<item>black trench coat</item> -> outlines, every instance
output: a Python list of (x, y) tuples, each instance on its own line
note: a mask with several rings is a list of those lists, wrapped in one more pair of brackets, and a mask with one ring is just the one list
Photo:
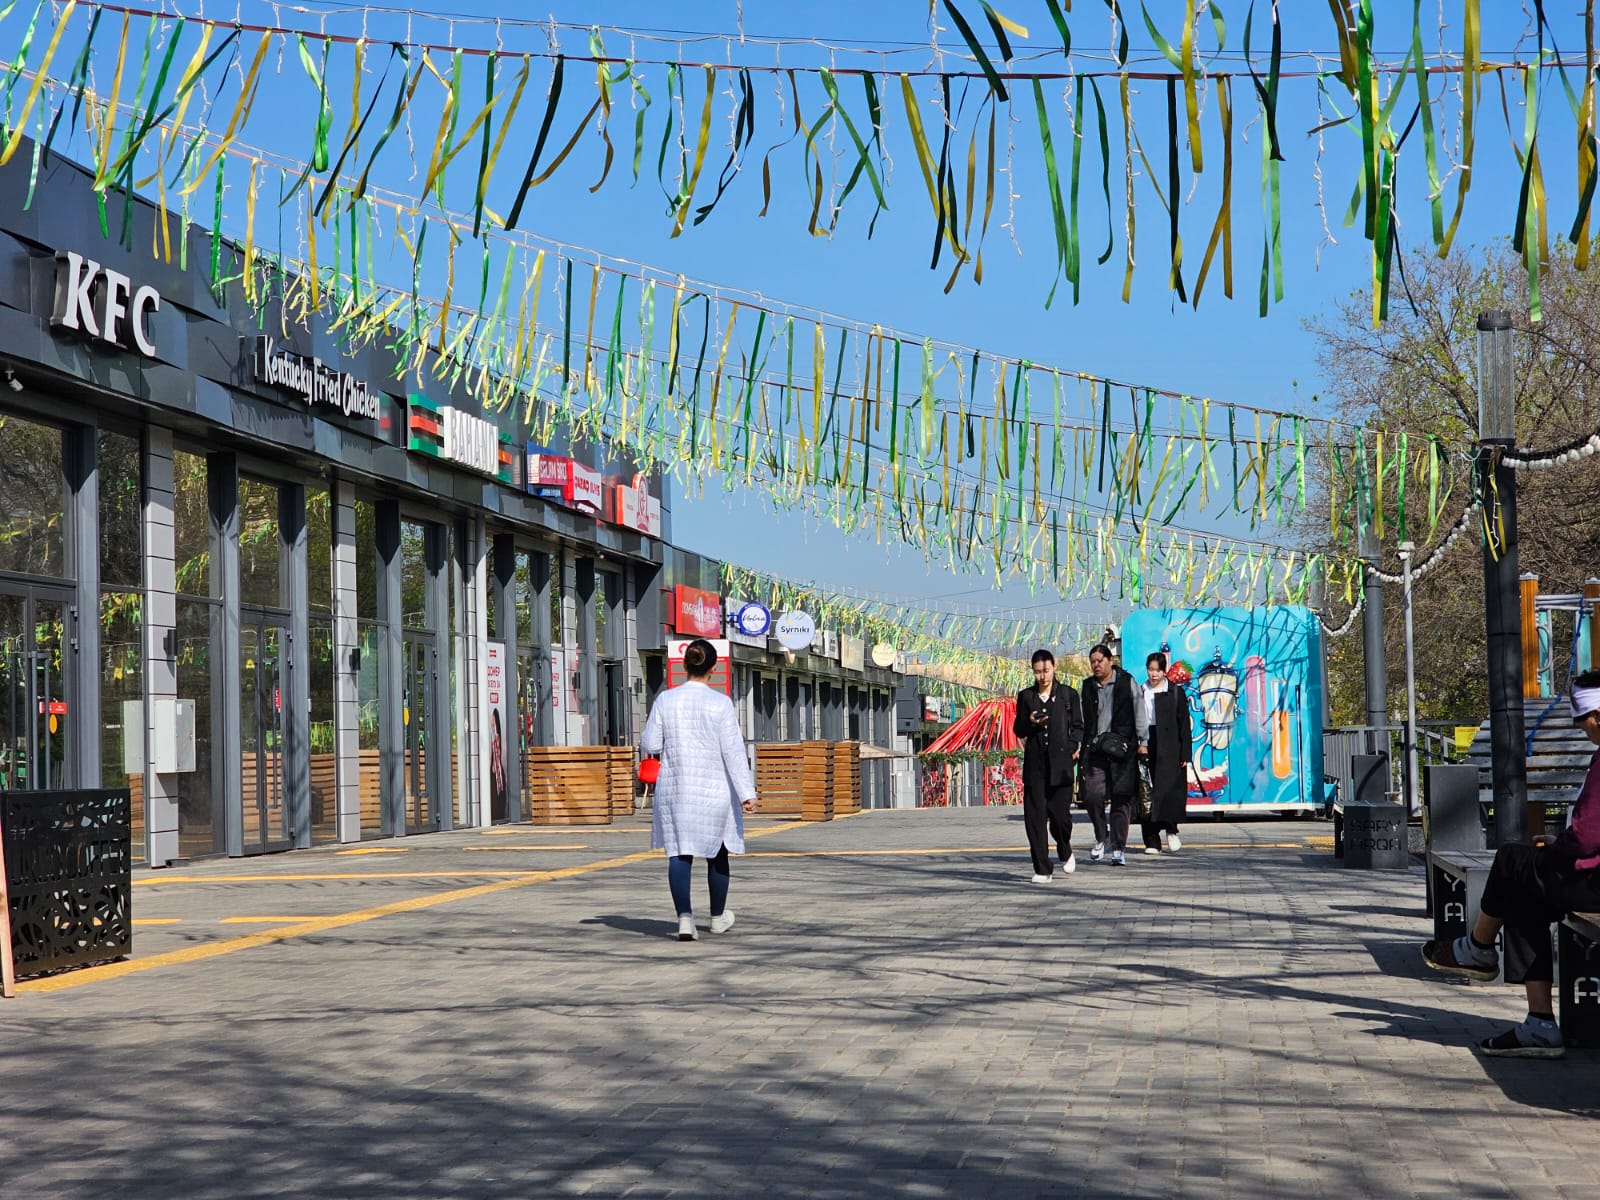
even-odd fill
[(1166, 690), (1153, 696), (1154, 715), (1149, 743), (1149, 766), (1151, 778), (1150, 821), (1158, 823), (1179, 823), (1186, 815), (1188, 777), (1193, 745), (1189, 700), (1181, 685), (1169, 682)]

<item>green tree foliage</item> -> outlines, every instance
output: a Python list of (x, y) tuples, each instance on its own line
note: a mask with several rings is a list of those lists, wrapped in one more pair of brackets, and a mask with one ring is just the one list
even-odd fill
[[(1411, 529), (1421, 560), (1472, 500), (1471, 456), (1477, 428), (1477, 315), (1488, 309), (1505, 309), (1516, 321), (1514, 386), (1519, 447), (1537, 451), (1600, 428), (1600, 275), (1576, 270), (1564, 242), (1544, 268), (1544, 320), (1529, 323), (1524, 266), (1513, 253), (1460, 248), (1443, 260), (1421, 252), (1407, 257), (1404, 286), (1383, 327), (1371, 327), (1369, 297), (1354, 294), (1308, 327), (1322, 339), (1320, 357), (1338, 415), (1392, 439), (1405, 430), (1414, 442), (1434, 434), (1451, 451), (1439, 485), (1450, 493), (1437, 531)], [(1481, 535), (1464, 537), (1439, 565), (1416, 582), (1414, 597), (1419, 718), (1479, 722), (1487, 712), (1483, 561)], [(1577, 593), (1587, 578), (1600, 575), (1600, 508), (1591, 501), (1600, 489), (1600, 455), (1547, 471), (1518, 473), (1520, 568), (1539, 576), (1541, 593)], [(1364, 654), (1359, 624), (1329, 647), (1330, 721), (1359, 722), (1364, 711)], [(1385, 588), (1389, 713), (1404, 709), (1404, 650), (1400, 587)], [(1571, 623), (1556, 615), (1556, 662), (1564, 665), (1570, 645)], [(1384, 538), (1382, 568), (1393, 573), (1401, 570), (1392, 527)], [(1331, 541), (1325, 503), (1313, 540)], [(1386, 522), (1392, 525), (1397, 511), (1392, 487), (1383, 499)], [(1342, 597), (1329, 620), (1343, 617)]]

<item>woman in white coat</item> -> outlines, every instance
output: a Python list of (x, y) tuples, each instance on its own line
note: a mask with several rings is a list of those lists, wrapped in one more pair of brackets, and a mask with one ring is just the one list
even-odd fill
[(691, 902), (692, 863), (695, 856), (707, 858), (711, 905), (711, 931), (720, 934), (734, 925), (734, 913), (725, 907), (731, 878), (729, 855), (744, 853), (742, 814), (756, 811), (756, 791), (731, 699), (707, 686), (706, 680), (717, 663), (716, 649), (708, 642), (698, 638), (686, 648), (684, 661), (687, 683), (664, 692), (654, 703), (641, 738), (641, 752), (660, 759), (660, 770), (654, 793), (652, 847), (667, 854), (669, 886), (678, 916), (678, 937), (681, 942), (698, 938)]

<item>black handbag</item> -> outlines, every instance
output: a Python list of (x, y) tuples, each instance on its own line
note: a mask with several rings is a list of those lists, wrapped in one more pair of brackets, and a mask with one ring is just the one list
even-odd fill
[(1131, 747), (1127, 739), (1115, 732), (1109, 730), (1097, 736), (1095, 743), (1096, 749), (1107, 758), (1119, 763), (1125, 761), (1131, 753)]

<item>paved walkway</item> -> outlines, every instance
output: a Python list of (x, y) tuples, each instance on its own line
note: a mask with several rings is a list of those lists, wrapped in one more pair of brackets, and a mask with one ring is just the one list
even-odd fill
[(136, 958), (36, 983), (0, 1012), (0, 1195), (22, 1197), (1019, 1196), (1327, 1197), (1594, 1196), (1600, 1162), (1600, 1053), (1579, 1051), (1554, 1064), (1481, 1059), (1470, 1047), (1496, 1021), (1520, 1017), (1520, 988), (1455, 986), (1422, 969), (1416, 947), (1426, 936), (1420, 874), (1344, 872), (1330, 860), (1324, 824), (1269, 821), (1189, 825), (1180, 854), (1091, 868), (1046, 887), (1030, 884), (1014, 809), (870, 813), (818, 827), (764, 821), (734, 875), (735, 930), (691, 945), (675, 942), (663, 871), (640, 824), (603, 831), (517, 827), (142, 873), (135, 884)]

